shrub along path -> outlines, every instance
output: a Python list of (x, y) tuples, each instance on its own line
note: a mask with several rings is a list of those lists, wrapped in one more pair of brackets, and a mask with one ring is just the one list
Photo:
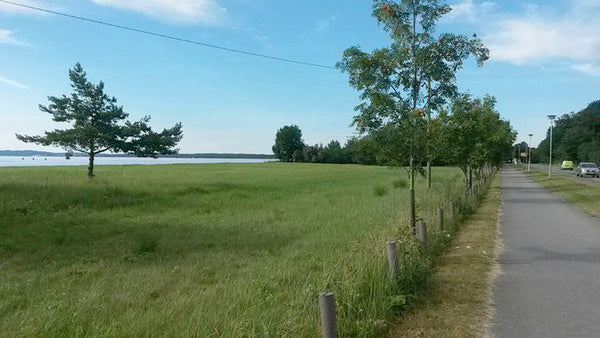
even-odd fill
[(501, 228), (505, 249), (499, 260), (502, 273), (495, 282), (494, 299), (496, 313), (492, 333), (497, 337), (593, 337), (600, 333), (600, 306), (600, 292), (600, 229), (600, 220), (585, 214), (514, 169), (504, 169), (503, 174), (503, 213), (501, 217)]

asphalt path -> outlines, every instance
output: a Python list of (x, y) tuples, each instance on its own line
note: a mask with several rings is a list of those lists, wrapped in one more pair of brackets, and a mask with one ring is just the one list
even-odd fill
[(502, 172), (503, 203), (500, 227), (505, 248), (499, 258), (501, 273), (494, 282), (493, 295), (495, 314), (491, 332), (494, 337), (600, 337), (600, 220), (585, 214), (529, 179), (523, 173), (511, 168), (505, 168)]

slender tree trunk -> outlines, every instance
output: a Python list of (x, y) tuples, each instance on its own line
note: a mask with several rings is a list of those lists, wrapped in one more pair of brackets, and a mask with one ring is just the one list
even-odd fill
[[(412, 118), (417, 119), (421, 118), (417, 112), (417, 107), (420, 88), (420, 85), (418, 77), (418, 72), (416, 51), (417, 45), (416, 46), (417, 32), (416, 34), (417, 26), (417, 11), (418, 1), (412, 3), (412, 34), (411, 49), (413, 65), (413, 76), (412, 93), (413, 105), (412, 110), (413, 114)], [(415, 176), (416, 172), (415, 167), (415, 145), (413, 144), (412, 152), (409, 159), (410, 175), (409, 204), (409, 226), (414, 235), (417, 235), (416, 223), (415, 188)]]
[(464, 165), (460, 165), (459, 167), (463, 174), (465, 181), (465, 190), (468, 190), (468, 166)]
[[(415, 171), (414, 154), (411, 154), (409, 159), (410, 173), (409, 205), (409, 225), (413, 235), (417, 234), (416, 224), (415, 189)], [(416, 9), (413, 7), (413, 17), (411, 50), (413, 62), (413, 108), (414, 118), (418, 119), (417, 111), (418, 93), (419, 90), (417, 81), (418, 81), (416, 58)]]
[(432, 175), (431, 164), (431, 151), (430, 147), (431, 133), (431, 121), (430, 98), (430, 80), (428, 77), (427, 109), (427, 141), (426, 145), (427, 155), (427, 181), (428, 189), (431, 189), (432, 182), (431, 173)]
[(469, 171), (468, 188), (471, 189), (472, 187), (472, 167), (473, 166), (469, 165)]
[(414, 166), (413, 157), (411, 154), (409, 162), (410, 170), (409, 168), (410, 177), (409, 182), (410, 180), (409, 189), (409, 225), (411, 232), (412, 230), (413, 235), (417, 235), (416, 228), (416, 223), (415, 200), (415, 173)]
[(413, 74), (414, 78), (413, 79), (413, 112), (416, 113), (419, 89), (418, 79), (418, 75), (416, 59), (416, 21), (417, 17), (415, 8), (413, 8), (413, 20), (412, 31), (413, 29), (412, 36), (412, 48)]
[(93, 178), (94, 174), (93, 175), (94, 163), (95, 152), (90, 152), (89, 154), (88, 171), (88, 176), (89, 178)]
[(427, 181), (428, 187), (428, 189), (431, 189), (432, 183), (431, 179), (432, 171), (431, 165), (431, 161), (428, 157), (427, 164), (427, 175), (428, 183)]

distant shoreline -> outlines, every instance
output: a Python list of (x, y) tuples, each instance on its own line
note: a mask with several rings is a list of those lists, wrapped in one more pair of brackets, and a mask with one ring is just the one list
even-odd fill
[[(158, 155), (158, 158), (203, 158), (212, 159), (216, 158), (225, 159), (275, 159), (274, 155), (270, 154), (257, 154), (235, 153), (196, 153), (192, 154)], [(0, 156), (33, 157), (33, 156), (48, 157), (65, 157), (66, 152), (64, 153), (47, 152), (27, 150), (0, 150)], [(128, 157), (135, 158), (135, 155), (123, 154), (112, 154), (99, 154), (95, 157)], [(87, 157), (88, 155), (84, 153), (73, 153), (70, 157)]]

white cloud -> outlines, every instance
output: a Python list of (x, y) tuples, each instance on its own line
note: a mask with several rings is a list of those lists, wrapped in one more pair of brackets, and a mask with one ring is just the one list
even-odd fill
[(491, 60), (503, 61), (519, 65), (527, 65), (553, 61), (567, 61), (572, 64), (573, 69), (593, 75), (599, 75), (600, 61), (600, 23), (597, 19), (600, 15), (600, 6), (597, 1), (581, 0), (572, 2), (570, 10), (559, 15), (552, 15), (539, 8), (535, 10), (530, 8), (523, 17), (514, 17), (500, 20), (496, 22), (494, 32), (487, 35), (484, 40), (491, 49)]
[(467, 21), (472, 22), (476, 21), (480, 19), (489, 12), (495, 7), (495, 3), (491, 1), (485, 1), (477, 3), (472, 0), (462, 0), (457, 3), (450, 6), (452, 10), (443, 17), (444, 20), (453, 21)]
[(225, 17), (226, 10), (218, 4), (216, 0), (130, 0), (126, 1), (120, 0), (92, 0), (95, 4), (113, 7), (137, 12), (166, 21), (190, 24), (219, 25)]
[(16, 81), (0, 76), (0, 83), (4, 83), (21, 89), (28, 89), (29, 87)]
[(498, 26), (499, 30), (487, 38), (493, 51), (492, 57), (496, 59), (520, 64), (532, 62), (540, 58), (565, 58), (579, 60), (592, 60), (600, 58), (600, 26), (587, 25), (577, 21), (567, 20), (558, 21), (541, 19), (537, 20), (530, 20), (514, 19), (501, 22)]
[(12, 36), (14, 32), (9, 30), (0, 28), (0, 43), (4, 44), (17, 45), (23, 46), (27, 44), (18, 40)]
[(572, 68), (583, 73), (584, 73), (596, 76), (600, 76), (600, 63), (582, 63), (580, 64), (574, 64), (573, 63)]
[[(20, 14), (40, 14), (37, 11), (20, 6), (15, 5), (6, 3), (0, 3), (0, 12)], [(17, 3), (28, 6), (40, 7), (38, 3), (36, 1), (28, 0), (20, 0), (14, 2)]]

